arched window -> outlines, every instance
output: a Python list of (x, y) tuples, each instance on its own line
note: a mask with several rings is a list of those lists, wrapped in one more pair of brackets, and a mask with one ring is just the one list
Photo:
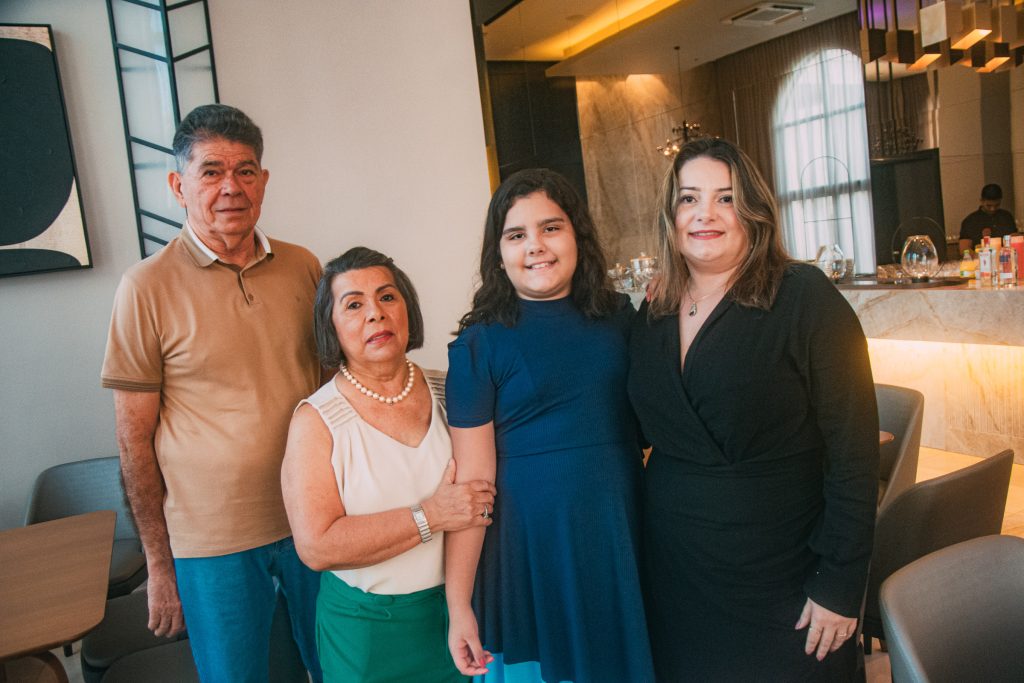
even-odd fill
[(773, 134), (776, 181), (784, 240), (791, 254), (798, 259), (813, 259), (820, 245), (838, 242), (848, 259), (854, 259), (857, 272), (873, 272), (875, 268), (874, 236), (870, 192), (870, 172), (863, 81), (863, 67), (859, 56), (843, 49), (828, 49), (801, 60), (783, 83), (773, 113)]

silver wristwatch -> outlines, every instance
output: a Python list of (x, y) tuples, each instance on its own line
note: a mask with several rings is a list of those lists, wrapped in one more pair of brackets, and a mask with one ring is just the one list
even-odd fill
[(426, 543), (432, 539), (432, 534), (425, 514), (421, 504), (416, 504), (410, 508), (415, 522), (419, 531), (421, 542)]

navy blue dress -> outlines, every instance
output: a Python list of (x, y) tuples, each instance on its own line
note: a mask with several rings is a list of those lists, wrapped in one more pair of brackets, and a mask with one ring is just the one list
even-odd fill
[(521, 301), (521, 319), (512, 329), (497, 323), (472, 325), (450, 344), (446, 394), (450, 426), (468, 428), (494, 423), (497, 460), (495, 521), (486, 534), (475, 585), (473, 602), (484, 647), (496, 655), (504, 680), (517, 679), (516, 672), (531, 671), (548, 682), (651, 681), (653, 677), (638, 570), (641, 459), (636, 424), (626, 393), (628, 334), (633, 311), (625, 301), (620, 312), (604, 320), (587, 320), (567, 298), (547, 302)]

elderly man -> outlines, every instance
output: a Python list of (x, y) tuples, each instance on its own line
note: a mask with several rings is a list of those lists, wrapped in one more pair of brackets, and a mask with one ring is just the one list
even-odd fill
[(282, 500), (280, 470), (290, 416), (298, 402), (318, 387), (319, 371), (312, 334), (313, 299), (321, 270), (318, 260), (304, 248), (269, 238), (256, 226), (269, 174), (261, 165), (263, 145), (260, 130), (242, 111), (221, 104), (194, 109), (180, 124), (172, 142), (178, 170), (169, 174), (169, 185), (188, 219), (179, 235), (158, 253), (128, 269), (116, 293), (101, 384), (114, 390), (117, 434), (125, 485), (148, 559), (149, 626), (157, 635), (173, 635), (186, 626), (201, 679), (208, 682), (267, 681), (269, 636), (277, 589), (285, 595), (297, 644), (314, 679), (321, 679), (316, 653), (314, 615), (319, 576), (303, 565), (295, 552)]

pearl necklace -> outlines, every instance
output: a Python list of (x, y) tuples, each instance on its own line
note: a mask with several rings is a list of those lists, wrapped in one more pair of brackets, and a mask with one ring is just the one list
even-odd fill
[(369, 389), (359, 382), (349, 371), (346, 364), (341, 364), (340, 369), (341, 374), (357, 389), (364, 395), (368, 397), (379, 401), (388, 405), (393, 405), (399, 403), (407, 397), (413, 388), (415, 377), (413, 364), (410, 360), (405, 359), (409, 372), (408, 379), (402, 392), (395, 396), (391, 397), (387, 397)]
[(687, 296), (691, 302), (691, 305), (688, 311), (688, 317), (695, 317), (698, 311), (697, 304), (722, 290), (724, 287), (719, 287), (707, 294), (699, 298), (694, 299), (691, 292), (689, 282), (687, 282), (686, 289)]

